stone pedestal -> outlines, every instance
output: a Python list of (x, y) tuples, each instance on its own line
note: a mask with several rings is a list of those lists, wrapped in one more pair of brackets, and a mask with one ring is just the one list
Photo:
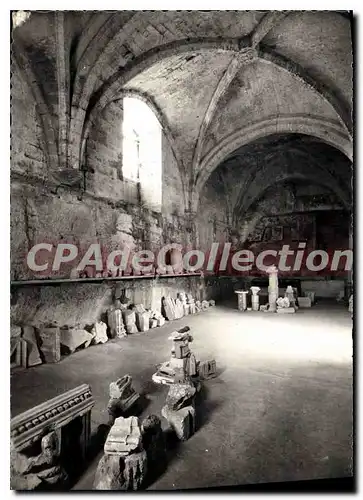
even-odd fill
[(247, 309), (247, 294), (249, 293), (248, 291), (236, 290), (235, 293), (237, 294), (238, 300), (238, 309), (241, 311), (246, 311)]

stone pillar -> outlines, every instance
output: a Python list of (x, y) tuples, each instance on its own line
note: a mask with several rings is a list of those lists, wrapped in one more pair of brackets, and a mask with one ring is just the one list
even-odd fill
[(259, 309), (259, 298), (258, 293), (260, 290), (260, 288), (256, 286), (251, 286), (253, 287), (250, 287), (252, 294), (252, 310), (254, 311), (258, 311)]
[(241, 311), (246, 311), (247, 307), (247, 294), (250, 292), (246, 291), (244, 291), (238, 290), (234, 292), (237, 294), (238, 298), (238, 309)]
[(278, 270), (275, 265), (269, 267), (266, 271), (269, 276), (268, 298), (269, 304), (269, 311), (272, 312), (276, 312), (277, 307), (276, 305), (276, 301), (278, 297)]

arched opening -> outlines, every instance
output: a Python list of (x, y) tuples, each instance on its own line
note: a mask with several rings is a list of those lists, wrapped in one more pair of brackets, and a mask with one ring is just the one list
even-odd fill
[[(305, 252), (326, 251), (332, 260), (335, 251), (344, 251), (350, 248), (351, 196), (351, 162), (341, 151), (312, 136), (291, 133), (287, 134), (272, 134), (254, 141), (235, 150), (224, 159), (211, 174), (200, 193), (198, 213), (198, 231), (200, 248), (207, 250), (214, 243), (218, 243), (220, 252), (226, 243), (231, 244), (231, 255), (241, 250), (249, 250), (256, 256), (266, 251), (279, 251), (287, 244), (295, 257), (298, 250), (303, 247)], [(322, 292), (335, 296), (347, 288), (350, 277), (345, 268), (345, 260), (341, 259), (337, 271), (332, 273), (324, 269), (320, 272), (312, 272), (302, 266), (295, 270), (291, 261), (286, 264), (290, 269), (281, 275), (299, 280), (307, 279), (308, 286), (321, 286)], [(253, 264), (248, 273), (252, 279), (267, 275)], [(229, 267), (221, 274), (234, 275), (236, 270)], [(276, 257), (266, 257), (266, 265), (275, 263)], [(326, 280), (317, 285), (313, 281), (322, 279)]]
[(153, 112), (147, 104), (138, 98), (132, 97), (123, 97), (123, 111), (122, 134), (123, 147), (122, 164), (122, 174), (123, 178), (140, 183), (140, 187), (141, 201), (154, 210), (160, 211), (162, 200), (162, 129), (158, 120)]

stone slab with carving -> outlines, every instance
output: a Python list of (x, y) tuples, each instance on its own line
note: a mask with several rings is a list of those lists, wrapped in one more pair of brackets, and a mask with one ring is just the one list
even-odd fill
[(107, 454), (125, 456), (142, 449), (142, 438), (139, 426), (138, 418), (134, 416), (128, 418), (120, 417), (116, 418), (114, 423), (110, 430), (104, 445), (104, 452)]
[(107, 312), (107, 319), (109, 331), (110, 338), (122, 338), (127, 335), (125, 329), (121, 309), (116, 309), (113, 305)]
[(176, 411), (171, 410), (165, 405), (161, 411), (162, 415), (168, 422), (171, 427), (175, 432), (178, 438), (183, 441), (187, 440), (194, 434), (195, 430), (195, 410), (193, 406), (188, 406)]

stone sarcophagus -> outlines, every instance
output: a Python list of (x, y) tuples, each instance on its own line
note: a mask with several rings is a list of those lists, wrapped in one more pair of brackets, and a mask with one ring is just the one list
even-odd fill
[[(12, 468), (16, 477), (21, 480), (16, 480), (13, 489), (17, 489), (16, 484), (35, 484), (33, 480), (29, 482), (27, 478), (40, 475), (42, 471), (35, 468), (36, 472), (32, 472), (32, 462), (40, 460), (39, 449), (36, 453), (37, 445), (42, 442), (50, 436), (56, 436), (59, 443), (59, 452), (54, 455), (54, 464), (49, 459), (45, 460), (47, 467), (51, 467), (56, 463), (65, 470), (65, 474), (60, 474), (59, 478), (72, 475), (80, 469), (85, 458), (90, 437), (91, 429), (91, 411), (95, 403), (90, 388), (86, 383), (41, 404), (11, 419)], [(19, 489), (35, 489), (30, 486)], [(24, 468), (24, 463), (29, 465)]]

